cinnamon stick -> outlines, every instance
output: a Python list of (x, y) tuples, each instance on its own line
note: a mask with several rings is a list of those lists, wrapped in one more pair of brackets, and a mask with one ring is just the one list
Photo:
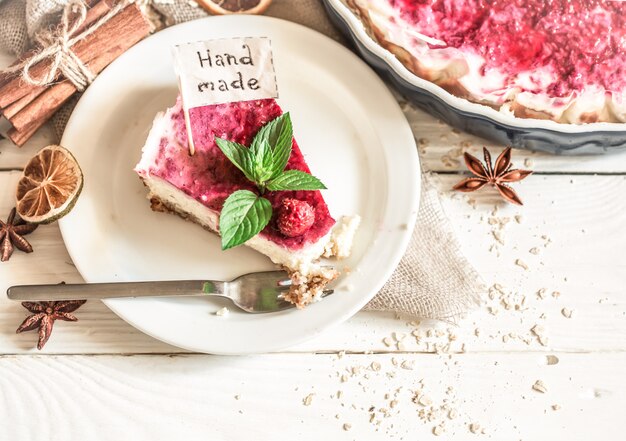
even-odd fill
[(28, 131), (33, 128), (37, 129), (43, 125), (76, 91), (75, 87), (69, 81), (65, 80), (50, 87), (38, 96), (21, 111), (16, 114), (13, 118), (8, 118), (9, 121), (17, 131)]
[(8, 106), (4, 109), (0, 110), (0, 114), (8, 120), (12, 118), (29, 104), (42, 93), (44, 92), (45, 88), (41, 87), (38, 87), (28, 94)]
[(18, 131), (14, 128), (13, 128), (8, 131), (7, 136), (14, 144), (21, 147), (25, 144), (27, 140), (31, 138), (38, 129), (39, 128), (32, 128), (22, 132)]
[[(150, 26), (139, 9), (135, 4), (131, 4), (110, 20), (93, 34), (97, 37), (94, 41), (94, 45), (101, 47), (109, 46), (104, 50), (95, 51), (96, 56), (86, 64), (95, 74), (99, 73), (109, 64), (132, 46), (145, 37), (150, 31)], [(49, 87), (11, 117), (9, 119), (14, 128), (14, 132), (9, 132), (9, 136), (16, 144), (20, 146), (60, 108), (76, 91), (75, 87), (68, 79)]]
[[(41, 86), (30, 85), (21, 81), (21, 74), (18, 72), (11, 74), (4, 74), (0, 73), (0, 109), (4, 109), (13, 103), (27, 95), (32, 95), (37, 96), (34, 90), (38, 90), (40, 94), (47, 87)], [(82, 32), (108, 13), (116, 3), (116, 0), (103, 0), (96, 2), (92, 0), (88, 4), (96, 3), (87, 12), (85, 20), (77, 30), (72, 35), (78, 34)], [(51, 60), (45, 60), (34, 67), (31, 74), (37, 77), (50, 68)], [(14, 63), (11, 66), (21, 63), (34, 55), (40, 48), (36, 48), (25, 53)], [(37, 72), (34, 68), (38, 68)]]

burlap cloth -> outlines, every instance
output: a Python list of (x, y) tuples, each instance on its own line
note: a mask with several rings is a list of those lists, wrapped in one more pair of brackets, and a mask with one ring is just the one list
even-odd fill
[[(450, 224), (442, 209), (438, 194), (432, 182), (433, 177), (423, 169), (421, 202), (416, 226), (409, 246), (398, 267), (379, 293), (365, 308), (371, 310), (395, 311), (415, 316), (454, 321), (480, 302), (480, 293), (484, 291), (480, 277), (462, 254)], [(38, 30), (54, 21), (65, 0), (0, 0), (0, 49), (19, 55), (27, 48), (32, 37)], [(329, 21), (319, 0), (274, 0), (266, 14), (303, 24), (343, 43), (343, 38)], [(207, 16), (192, 0), (136, 0), (154, 25), (155, 29)], [(55, 126), (61, 134), (76, 99), (57, 114), (55, 121)]]

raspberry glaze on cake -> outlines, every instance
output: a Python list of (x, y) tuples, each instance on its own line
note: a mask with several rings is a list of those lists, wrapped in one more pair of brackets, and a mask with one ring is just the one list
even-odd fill
[(626, 82), (626, 60), (623, 55), (626, 48), (626, 7), (623, 2), (600, 0), (466, 0), (422, 2), (407, 0), (390, 0), (391, 4), (400, 9), (402, 17), (420, 32), (443, 41), (449, 46), (474, 51), (482, 55), (485, 61), (484, 70), (498, 68), (507, 73), (510, 80), (528, 69), (550, 66), (555, 75), (554, 82), (548, 85), (547, 89), (556, 96), (565, 96), (590, 84), (597, 84), (610, 91), (613, 87), (622, 90)]
[[(260, 100), (220, 104), (190, 109), (189, 114), (196, 153), (192, 157), (188, 153), (188, 138), (182, 108), (180, 102), (170, 111), (171, 125), (175, 131), (163, 135), (159, 142), (159, 151), (149, 169), (149, 173), (168, 182), (208, 208), (217, 212), (221, 211), (225, 199), (236, 190), (244, 189), (257, 192), (256, 186), (245, 178), (242, 172), (233, 165), (214, 142), (215, 135), (247, 146), (261, 127), (282, 114), (282, 110), (274, 99)], [(276, 191), (263, 195), (272, 203), (274, 215), (270, 223), (260, 234), (264, 237), (286, 248), (296, 250), (325, 236), (336, 222), (331, 216), (320, 191)], [(277, 215), (284, 199), (293, 199), (307, 202), (313, 208), (315, 219), (312, 225), (301, 235), (294, 237), (287, 237), (280, 232), (276, 224)], [(311, 173), (294, 137), (292, 148), (292, 153), (286, 168), (299, 170)]]
[(561, 122), (575, 123), (601, 121), (626, 122), (626, 3), (620, 1), (588, 0), (347, 0), (349, 5), (356, 11), (379, 43), (391, 51), (414, 73), (441, 86), (456, 95), (523, 117), (549, 118)]

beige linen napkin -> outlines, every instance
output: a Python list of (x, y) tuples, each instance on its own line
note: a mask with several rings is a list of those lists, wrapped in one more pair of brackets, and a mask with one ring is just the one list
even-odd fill
[[(372, 310), (394, 311), (420, 317), (455, 321), (471, 308), (479, 303), (482, 284), (479, 276), (461, 252), (449, 221), (445, 215), (431, 177), (427, 171), (423, 170), (421, 202), (416, 225), (410, 244), (398, 267), (379, 293), (365, 308)], [(59, 11), (67, 0), (0, 0), (0, 48), (19, 54), (27, 48), (34, 33), (54, 19), (53, 15)], [(327, 35), (336, 40), (344, 42), (342, 37), (329, 21), (319, 0), (274, 0), (266, 14), (299, 23)], [(206, 12), (190, 0), (137, 0), (157, 29), (167, 26), (207, 16)], [(57, 113), (55, 125), (61, 133), (76, 100)]]

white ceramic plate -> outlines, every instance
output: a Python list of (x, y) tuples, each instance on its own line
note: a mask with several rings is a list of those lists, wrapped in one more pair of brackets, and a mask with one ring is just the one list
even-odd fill
[[(301, 342), (349, 318), (371, 299), (392, 273), (408, 244), (419, 206), (420, 174), (417, 153), (411, 130), (394, 98), (376, 75), (355, 55), (331, 39), (304, 27), (273, 18), (250, 16), (223, 16), (190, 22), (164, 30), (136, 45), (104, 71), (82, 97), (67, 126), (61, 143), (75, 154), (86, 176), (83, 192), (73, 211), (59, 222), (70, 255), (86, 282), (183, 279), (231, 279), (244, 273), (275, 268), (267, 258), (243, 246), (222, 253), (218, 237), (175, 216), (150, 211), (145, 188), (132, 170), (140, 157), (142, 147), (155, 113), (173, 104), (178, 90), (169, 51), (174, 44), (230, 36), (269, 36), (272, 42), (280, 96), (279, 104), (292, 115), (295, 136), (313, 172), (330, 188), (324, 194), (333, 215), (359, 213), (363, 218), (351, 258), (337, 265), (352, 269), (338, 281), (335, 294), (305, 309), (262, 315), (249, 315), (239, 312), (226, 301), (203, 298), (169, 299), (117, 299), (104, 302), (119, 316), (142, 331), (165, 342), (194, 351), (224, 354), (235, 354), (274, 351)], [(232, 313), (225, 317), (217, 317), (214, 312), (227, 305)]]

